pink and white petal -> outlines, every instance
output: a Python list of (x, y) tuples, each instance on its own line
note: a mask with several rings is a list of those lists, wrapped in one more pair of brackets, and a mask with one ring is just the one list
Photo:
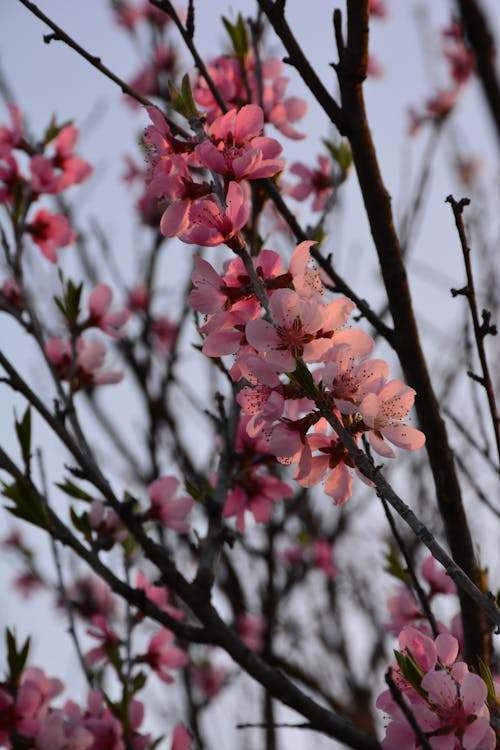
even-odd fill
[(336, 332), (332, 340), (332, 344), (346, 344), (350, 346), (353, 352), (353, 356), (357, 359), (368, 356), (372, 353), (374, 346), (373, 338), (361, 329), (357, 328), (348, 328)]
[(187, 200), (179, 200), (169, 205), (163, 214), (160, 221), (160, 232), (166, 237), (172, 237), (176, 236), (181, 232), (187, 229), (189, 225), (189, 213), (191, 202)]
[(90, 315), (100, 317), (108, 311), (112, 301), (113, 293), (110, 287), (106, 284), (100, 284), (94, 288), (94, 289), (89, 296), (88, 303), (88, 308)]
[(368, 434), (369, 440), (372, 447), (377, 453), (385, 458), (394, 458), (396, 457), (394, 452), (387, 443), (386, 444), (381, 435), (379, 431), (370, 430)]
[(480, 717), (466, 727), (462, 740), (464, 750), (494, 750), (497, 746), (495, 731), (490, 725), (489, 715), (488, 717)]
[(261, 523), (267, 523), (270, 519), (272, 514), (273, 504), (271, 500), (261, 495), (250, 498), (249, 509), (252, 513), (256, 522)]
[(487, 687), (483, 679), (477, 675), (472, 673), (468, 673), (464, 677), (461, 687), (462, 701), (464, 709), (467, 714), (475, 714), (485, 702), (487, 697)]
[(254, 104), (249, 104), (241, 108), (236, 115), (233, 134), (237, 143), (243, 142), (248, 140), (254, 136), (258, 136), (262, 131), (264, 123), (264, 118), (262, 108)]
[(418, 450), (424, 445), (426, 439), (424, 433), (403, 423), (394, 423), (385, 426), (380, 430), (384, 437), (397, 446), (403, 449), (410, 450)]
[[(457, 639), (449, 633), (440, 633), (435, 641), (437, 650), (438, 657), (441, 663), (446, 666), (451, 666), (456, 660), (458, 655), (459, 647)], [(428, 558), (432, 560), (435, 558)]]
[(148, 487), (148, 493), (152, 502), (160, 504), (170, 499), (176, 492), (179, 486), (179, 480), (173, 476), (166, 476), (153, 481)]
[(325, 493), (332, 497), (335, 505), (340, 505), (345, 503), (352, 495), (352, 476), (349, 470), (345, 464), (341, 462), (332, 470), (325, 484)]
[(202, 350), (205, 355), (211, 357), (218, 357), (236, 353), (240, 347), (242, 336), (241, 332), (234, 330), (220, 330), (210, 333), (205, 339)]
[(373, 428), (375, 424), (375, 420), (379, 412), (380, 406), (379, 398), (374, 393), (368, 393), (362, 400), (359, 409), (365, 423), (369, 427)]
[(251, 320), (246, 324), (245, 333), (248, 342), (256, 351), (268, 352), (276, 348), (282, 344), (282, 341), (274, 326), (266, 321), (262, 320)]
[(310, 457), (307, 462), (300, 462), (294, 477), (299, 484), (303, 487), (311, 487), (320, 483), (325, 473), (328, 469), (329, 459), (327, 455), (319, 455), (321, 456)]

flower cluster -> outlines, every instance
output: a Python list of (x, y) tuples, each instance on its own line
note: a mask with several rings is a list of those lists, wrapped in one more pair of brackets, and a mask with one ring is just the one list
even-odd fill
[[(16, 104), (8, 104), (11, 120), (10, 126), (0, 125), (0, 203), (6, 207), (13, 220), (17, 221), (16, 217), (27, 215), (31, 206), (42, 196), (59, 194), (76, 184), (82, 183), (90, 176), (92, 169), (88, 162), (75, 155), (74, 149), (78, 136), (78, 131), (72, 124), (59, 128), (53, 124), (48, 130), (43, 141), (33, 144), (29, 142), (24, 129), (22, 114)], [(53, 263), (58, 263), (57, 250), (73, 242), (76, 236), (66, 216), (62, 214), (54, 214), (45, 208), (41, 208), (30, 218), (26, 218), (22, 228), (39, 248), (44, 256)], [(28, 162), (30, 176), (23, 174), (19, 160), (23, 156)]]
[[(436, 750), (456, 750), (461, 747), (470, 750), (494, 750), (496, 746), (496, 735), (489, 722), (490, 714), (487, 704), (488, 690), (486, 683), (479, 675), (470, 672), (466, 664), (457, 660), (459, 647), (456, 639), (448, 633), (441, 634), (434, 640), (416, 629), (408, 626), (401, 631), (399, 638), (399, 651), (395, 651), (397, 660), (391, 668), (395, 689), (408, 707), (430, 746)], [(416, 750), (422, 745), (390, 689), (386, 690), (378, 697), (377, 706), (391, 718), (382, 745), (385, 750)]]
[[(122, 750), (126, 747), (136, 750), (145, 750), (151, 745), (151, 736), (142, 734), (138, 731), (144, 717), (144, 706), (140, 701), (133, 699), (129, 702), (127, 719), (124, 723), (114, 714), (100, 692), (93, 690), (88, 693), (87, 706), (83, 709), (70, 699), (61, 709), (52, 706), (52, 700), (64, 690), (60, 680), (48, 678), (40, 668), (25, 668), (14, 687), (11, 683), (0, 683), (0, 745), (8, 749), (16, 747), (32, 747), (38, 750)], [(125, 725), (128, 731), (125, 737)]]
[(475, 70), (475, 62), (474, 53), (467, 43), (463, 29), (460, 23), (456, 18), (452, 18), (450, 24), (442, 31), (444, 57), (449, 67), (449, 74), (450, 82), (447, 87), (436, 92), (426, 103), (422, 112), (410, 107), (410, 127), (409, 131), (411, 135), (415, 134), (423, 124), (442, 120), (451, 112)]
[[(189, 140), (181, 140), (175, 137), (159, 111), (152, 107), (147, 108), (153, 124), (146, 129), (144, 139), (149, 149), (151, 165), (148, 194), (167, 205), (160, 220), (160, 231), (167, 237), (177, 237), (186, 243), (213, 246), (225, 243), (234, 249), (241, 247), (241, 240), (237, 235), (249, 218), (249, 201), (246, 193), (247, 181), (272, 176), (283, 169), (284, 162), (278, 158), (282, 148), (276, 140), (261, 135), (264, 122), (263, 110), (256, 105), (247, 105), (239, 110), (233, 109), (217, 118), (208, 126), (203, 127), (201, 121), (198, 136)], [(195, 178), (201, 167), (207, 169), (212, 177), (212, 182), (200, 182)]]
[[(213, 60), (207, 67), (209, 75), (220, 93), (227, 109), (257, 102), (261, 103), (265, 122), (273, 125), (284, 135), (292, 139), (301, 139), (305, 136), (292, 126), (306, 114), (307, 106), (305, 100), (292, 96), (286, 98), (285, 94), (289, 79), (283, 75), (283, 63), (277, 59), (264, 59), (260, 61), (260, 69), (257, 73), (255, 57), (251, 50), (247, 50), (242, 59), (237, 59), (236, 55), (224, 55)], [(212, 123), (222, 112), (204, 77), (199, 76), (193, 94), (196, 102), (207, 110), (207, 120)]]
[(424, 435), (403, 421), (413, 404), (415, 391), (396, 379), (388, 381), (388, 364), (382, 360), (369, 358), (373, 345), (372, 339), (360, 329), (345, 327), (355, 304), (342, 296), (326, 303), (323, 298), (324, 287), (318, 272), (310, 266), (310, 247), (313, 243), (308, 241), (298, 244), (287, 270), (283, 269), (279, 256), (271, 250), (264, 250), (252, 260), (255, 277), (268, 301), (264, 311), (241, 257), (231, 260), (222, 276), (206, 261), (197, 258), (193, 278), (194, 289), (190, 297), (191, 306), (208, 316), (200, 331), (206, 336), (203, 348), (205, 355), (218, 357), (233, 353), (236, 358), (230, 372), (234, 380), (243, 382), (237, 399), (248, 420), (246, 427), (248, 436), (265, 440), (266, 450), (280, 462), (296, 464), (295, 478), (303, 487), (311, 487), (325, 478), (325, 491), (339, 505), (351, 496), (353, 461), (318, 407), (318, 400), (331, 409), (357, 442), (366, 433), (374, 451), (386, 458), (395, 457), (390, 443), (407, 450), (416, 450), (424, 444)]

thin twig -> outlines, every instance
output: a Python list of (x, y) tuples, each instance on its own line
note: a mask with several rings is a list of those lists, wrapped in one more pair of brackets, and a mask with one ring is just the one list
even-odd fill
[(473, 324), (474, 336), (481, 367), (482, 375), (473, 377), (485, 388), (496, 443), (498, 458), (500, 467), (500, 418), (497, 405), (485, 350), (484, 341), (487, 335), (495, 335), (497, 331), (496, 327), (490, 323), (490, 313), (484, 309), (482, 313), (482, 323), (480, 323), (472, 268), (470, 257), (471, 251), (467, 241), (463, 219), (463, 208), (470, 203), (469, 198), (464, 198), (457, 202), (451, 194), (445, 200), (451, 205), (463, 254), (467, 283), (462, 290), (451, 290), (453, 296), (463, 294), (467, 299)]
[[(128, 95), (144, 106), (156, 106), (152, 101), (142, 95), (103, 64), (100, 57), (92, 55), (38, 8), (39, 7), (29, 0), (18, 0), (22, 4), (32, 13), (46, 24), (52, 29), (53, 33), (44, 36), (44, 42), (48, 44), (52, 41), (62, 41), (75, 51), (94, 67), (119, 87), (123, 93)], [(186, 132), (172, 120), (163, 114), (172, 131), (184, 137), (188, 137)]]

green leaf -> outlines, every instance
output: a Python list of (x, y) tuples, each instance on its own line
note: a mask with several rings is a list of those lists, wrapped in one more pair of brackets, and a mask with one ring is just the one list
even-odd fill
[(317, 388), (314, 382), (312, 374), (306, 365), (302, 360), (297, 360), (297, 365), (295, 371), (289, 376), (301, 386), (309, 397), (314, 399), (317, 394)]
[(415, 688), (420, 695), (425, 694), (420, 686), (424, 674), (413, 656), (409, 650), (406, 650), (404, 654), (396, 650), (395, 649), (394, 653), (401, 672), (410, 685)]
[(49, 523), (45, 508), (29, 484), (24, 478), (20, 478), (10, 485), (3, 484), (2, 494), (14, 502), (14, 506), (5, 506), (7, 511), (19, 518), (35, 525), (43, 529), (48, 529)]
[(10, 680), (15, 684), (16, 684), (25, 666), (30, 647), (30, 637), (27, 638), (22, 647), (18, 650), (15, 636), (9, 628), (6, 628), (7, 657), (10, 673)]
[(28, 406), (21, 421), (15, 421), (15, 427), (26, 471), (29, 472), (29, 468), (31, 457), (31, 411), (30, 406)]
[[(187, 480), (184, 481), (184, 486), (189, 495), (198, 503), (203, 503), (205, 498), (206, 492), (197, 488)], [(207, 485), (207, 487), (212, 493), (212, 488)]]
[(179, 90), (172, 81), (169, 81), (169, 85), (170, 103), (174, 110), (187, 119), (199, 116), (194, 100), (191, 88), (190, 80), (188, 74), (185, 74), (181, 83), (181, 89)]
[(393, 576), (399, 580), (405, 581), (408, 576), (405, 570), (402, 566), (399, 560), (398, 552), (394, 545), (390, 544), (390, 549), (388, 553), (385, 558), (387, 563), (385, 569), (389, 574)]
[(135, 675), (132, 681), (132, 689), (134, 694), (140, 691), (144, 686), (147, 680), (147, 677), (145, 673), (141, 671)]
[(64, 317), (70, 325), (75, 324), (80, 313), (80, 304), (83, 287), (83, 283), (75, 285), (70, 278), (66, 283), (61, 275), (61, 282), (63, 286), (63, 293), (62, 297), (55, 296), (53, 299)]
[(84, 535), (87, 540), (91, 539), (91, 535), (92, 531), (90, 523), (88, 514), (85, 512), (80, 515), (77, 514), (73, 507), (70, 507), (70, 516), (74, 527)]
[(63, 128), (72, 123), (73, 121), (69, 120), (59, 125), (57, 123), (55, 115), (53, 115), (45, 131), (44, 137), (43, 141), (45, 146), (57, 137)]
[(67, 479), (62, 483), (56, 483), (56, 486), (66, 494), (71, 497), (90, 503), (92, 502), (94, 498), (71, 481)]
[(352, 152), (348, 140), (341, 140), (338, 146), (325, 139), (322, 139), (324, 144), (328, 150), (333, 159), (345, 173), (348, 171), (352, 164)]
[(222, 16), (223, 23), (230, 37), (236, 57), (240, 63), (242, 63), (250, 48), (248, 35), (246, 26), (241, 13), (239, 13), (235, 24), (232, 24), (226, 17)]
[(477, 656), (478, 660), (479, 671), (482, 678), (486, 684), (488, 689), (488, 702), (492, 702), (492, 703), (496, 701), (496, 695), (495, 686), (492, 677), (491, 671), (481, 658), (482, 657)]

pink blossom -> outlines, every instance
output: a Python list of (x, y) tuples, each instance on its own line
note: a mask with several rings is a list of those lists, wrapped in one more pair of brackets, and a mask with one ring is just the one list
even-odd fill
[(194, 504), (192, 498), (186, 496), (175, 498), (174, 495), (179, 486), (179, 482), (174, 476), (166, 476), (152, 482), (148, 487), (148, 491), (151, 502), (151, 508), (148, 514), (150, 518), (156, 518), (160, 520), (166, 528), (169, 528), (181, 534), (185, 534), (189, 532), (190, 528), (190, 524), (186, 521), (186, 517), (191, 510)]
[(47, 356), (51, 362), (58, 377), (63, 380), (70, 380), (74, 391), (92, 385), (114, 384), (120, 382), (123, 378), (123, 372), (108, 370), (103, 368), (106, 351), (104, 344), (100, 341), (92, 341), (88, 342), (81, 338), (76, 340), (76, 350), (74, 354), (69, 341), (56, 337), (46, 342), (45, 349)]
[(405, 585), (400, 585), (397, 590), (387, 601), (387, 606), (390, 616), (390, 621), (384, 624), (384, 629), (388, 632), (395, 634), (401, 633), (402, 628), (418, 619), (423, 617), (412, 594)]
[(34, 192), (39, 193), (57, 194), (73, 185), (84, 181), (91, 175), (92, 167), (88, 162), (74, 155), (73, 151), (78, 135), (78, 131), (74, 126), (68, 125), (61, 129), (54, 141), (55, 153), (50, 157), (38, 154), (31, 158), (30, 167), (32, 176), (31, 185)]
[(46, 258), (54, 263), (58, 263), (57, 249), (64, 247), (72, 243), (76, 238), (76, 234), (65, 215), (59, 214), (53, 214), (45, 209), (40, 209), (35, 215), (30, 223), (26, 225), (26, 229), (31, 235), (33, 240), (39, 247)]
[(421, 571), (422, 575), (429, 585), (430, 587), (429, 596), (431, 597), (438, 593), (449, 594), (456, 594), (456, 587), (454, 582), (442, 567), (436, 563), (436, 561), (431, 555), (426, 557), (422, 564)]
[(10, 305), (21, 310), (24, 308), (24, 302), (21, 291), (17, 283), (12, 279), (6, 279), (2, 284), (0, 288), (0, 293)]
[(34, 667), (26, 668), (22, 673), (15, 703), (16, 719), (16, 730), (21, 734), (31, 737), (36, 734), (43, 720), (47, 715), (51, 700), (62, 692), (63, 686), (60, 680), (53, 678), (48, 678), (42, 670)]
[(89, 326), (96, 326), (111, 336), (119, 336), (119, 330), (128, 320), (130, 316), (129, 310), (125, 309), (112, 312), (110, 311), (113, 295), (111, 288), (106, 284), (98, 284), (91, 293), (88, 300), (89, 319), (86, 324)]
[(16, 591), (20, 595), (27, 599), (34, 593), (45, 587), (45, 583), (36, 570), (26, 570), (15, 577), (12, 581), (12, 586)]
[(274, 502), (293, 496), (293, 489), (286, 483), (271, 475), (259, 474), (248, 468), (245, 472), (240, 472), (236, 480), (237, 484), (228, 495), (224, 507), (224, 518), (236, 516), (236, 527), (241, 534), (245, 529), (244, 510), (249, 510), (257, 523), (265, 523), (269, 521), (271, 516)]
[(128, 534), (116, 512), (111, 508), (106, 506), (102, 500), (94, 499), (91, 504), (90, 509), (88, 514), (90, 526), (97, 535), (97, 541), (100, 547), (107, 550), (111, 548), (115, 542), (123, 542)]
[(149, 304), (149, 293), (147, 287), (143, 285), (138, 285), (129, 290), (128, 303), (128, 307), (133, 311), (147, 311)]
[(172, 739), (171, 750), (193, 750), (192, 737), (190, 733), (183, 724), (179, 721), (174, 728)]
[(11, 153), (12, 149), (21, 147), (24, 135), (24, 127), (22, 114), (18, 106), (12, 103), (8, 103), (7, 106), (10, 114), (11, 124), (10, 128), (5, 125), (0, 125), (0, 158)]
[(101, 642), (101, 645), (93, 648), (85, 654), (85, 659), (89, 664), (93, 664), (99, 661), (109, 661), (111, 655), (115, 653), (122, 642), (117, 633), (111, 628), (110, 628), (106, 619), (103, 615), (94, 615), (92, 618), (92, 627), (87, 630), (89, 635)]
[(154, 585), (149, 583), (143, 572), (139, 570), (136, 577), (136, 587), (144, 592), (147, 597), (152, 601), (161, 609), (176, 619), (180, 620), (184, 619), (186, 614), (184, 610), (174, 607), (168, 603), (169, 595), (168, 589), (162, 585)]
[(415, 393), (413, 389), (405, 385), (399, 379), (394, 379), (386, 384), (377, 395), (372, 392), (367, 394), (362, 400), (359, 409), (365, 423), (369, 428), (369, 440), (374, 450), (381, 455), (388, 458), (396, 457), (394, 453), (384, 440), (384, 437), (397, 446), (407, 450), (417, 450), (425, 444), (425, 437), (422, 432), (405, 424), (401, 421), (413, 405)]
[(16, 189), (24, 185), (25, 181), (19, 171), (19, 167), (17, 161), (9, 152), (0, 157), (0, 204), (5, 204), (12, 205)]
[(165, 316), (158, 316), (152, 320), (150, 329), (155, 346), (161, 353), (166, 354), (171, 351), (176, 341), (178, 333), (178, 326), (167, 317)]
[(369, 13), (373, 16), (382, 19), (386, 18), (388, 14), (386, 0), (369, 0)]
[(211, 660), (203, 663), (191, 666), (191, 673), (193, 681), (201, 695), (203, 700), (210, 700), (220, 693), (221, 690), (228, 681), (230, 675), (230, 671), (226, 666), (214, 664)]
[(187, 243), (197, 244), (204, 246), (216, 246), (224, 243), (233, 248), (239, 248), (242, 242), (238, 235), (239, 230), (243, 228), (249, 219), (249, 202), (240, 185), (234, 181), (230, 182), (226, 199), (227, 207), (223, 207), (217, 198), (201, 200), (192, 204), (189, 213), (189, 226), (178, 235), (181, 240)]
[(184, 651), (177, 647), (172, 645), (174, 638), (174, 634), (166, 628), (161, 628), (150, 640), (147, 653), (141, 659), (150, 665), (160, 679), (167, 683), (171, 683), (175, 680), (168, 670), (175, 669), (186, 665), (188, 661), (188, 656)]
[(226, 181), (234, 180), (238, 182), (243, 179), (256, 179), (273, 176), (284, 168), (284, 161), (277, 158), (283, 149), (275, 139), (260, 136), (264, 122), (264, 115), (261, 108), (252, 104), (243, 107), (239, 110), (233, 109), (215, 119), (208, 129), (209, 139), (196, 147), (196, 152), (202, 164), (212, 171), (223, 175)]
[(313, 544), (313, 551), (315, 563), (318, 568), (322, 570), (325, 575), (328, 579), (333, 579), (337, 572), (336, 568), (333, 562), (333, 552), (332, 545), (325, 540), (316, 540)]
[(288, 372), (295, 370), (297, 358), (303, 358), (306, 363), (321, 360), (332, 345), (331, 339), (335, 330), (345, 324), (355, 304), (345, 298), (338, 298), (327, 305), (321, 305), (316, 301), (301, 298), (295, 291), (288, 289), (277, 289), (270, 301), (270, 312), (275, 326), (263, 320), (253, 320), (247, 323), (245, 331), (248, 342), (258, 351), (266, 352), (266, 361), (279, 371)]
[(331, 161), (323, 155), (318, 155), (317, 160), (319, 165), (318, 169), (314, 170), (299, 162), (294, 162), (289, 169), (291, 173), (300, 177), (300, 181), (290, 190), (290, 195), (297, 200), (301, 201), (305, 200), (312, 194), (315, 196), (312, 204), (312, 211), (322, 211), (325, 207), (327, 201), (333, 192), (333, 178)]
[(72, 722), (64, 710), (54, 710), (44, 719), (42, 724), (36, 735), (36, 744), (37, 750), (88, 750), (94, 746), (94, 735), (79, 722)]
[(90, 619), (95, 615), (99, 615), (108, 618), (115, 612), (115, 601), (113, 598), (112, 592), (108, 584), (96, 575), (86, 574), (76, 578), (68, 585), (67, 594), (76, 612), (86, 619)]
[(266, 627), (266, 620), (263, 616), (257, 615), (252, 615), (248, 613), (244, 613), (238, 616), (236, 623), (236, 627), (240, 638), (250, 649), (257, 651), (261, 651), (263, 647), (263, 634)]

